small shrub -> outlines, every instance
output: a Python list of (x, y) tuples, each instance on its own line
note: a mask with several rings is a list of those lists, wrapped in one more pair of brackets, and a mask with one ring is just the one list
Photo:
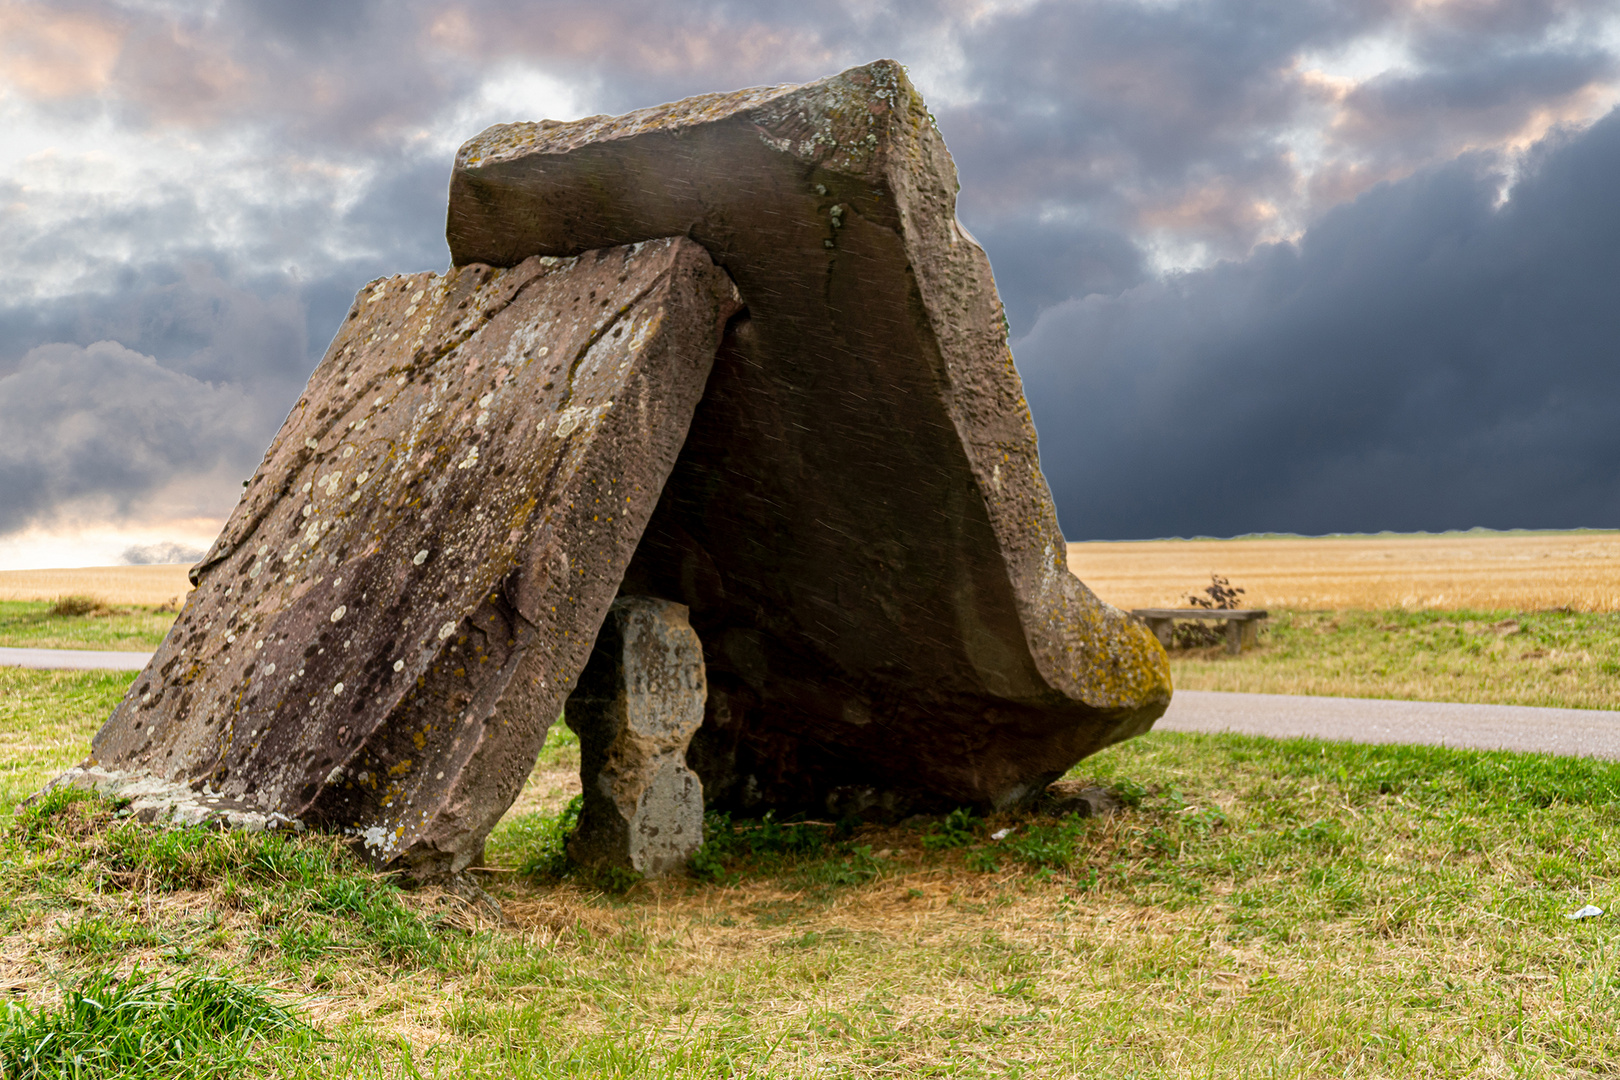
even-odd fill
[(705, 833), (706, 841), (688, 860), (688, 871), (696, 878), (703, 881), (719, 884), (726, 884), (731, 882), (733, 876), (728, 873), (725, 865), (727, 856), (723, 849), (709, 840), (709, 832), (706, 827)]
[[(1242, 607), (1240, 598), (1247, 590), (1232, 586), (1229, 579), (1212, 573), (1211, 584), (1198, 593), (1187, 594), (1185, 598), (1189, 606), (1209, 610), (1236, 610)], [(1201, 622), (1183, 622), (1174, 626), (1172, 633), (1172, 646), (1179, 649), (1204, 648), (1221, 644), (1224, 639), (1224, 629)]]
[(64, 617), (80, 617), (90, 615), (106, 606), (98, 598), (87, 595), (70, 595), (57, 598), (49, 610), (49, 615)]
[(962, 847), (972, 844), (983, 822), (970, 808), (962, 807), (952, 811), (942, 820), (934, 824), (922, 839), (923, 847), (931, 850)]
[(1211, 574), (1211, 584), (1202, 591), (1202, 595), (1194, 594), (1187, 594), (1189, 606), (1212, 610), (1235, 610), (1241, 607), (1241, 602), (1238, 598), (1247, 591), (1243, 588), (1233, 587), (1228, 579), (1216, 574)]

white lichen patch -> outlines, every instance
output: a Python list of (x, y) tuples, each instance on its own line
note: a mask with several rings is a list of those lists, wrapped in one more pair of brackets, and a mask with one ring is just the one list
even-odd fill
[(588, 415), (588, 410), (575, 406), (567, 407), (558, 415), (555, 432), (557, 438), (565, 438), (575, 430)]
[(50, 788), (71, 787), (96, 791), (107, 796), (128, 801), (127, 812), (137, 821), (180, 826), (195, 826), (213, 823), (250, 832), (278, 829), (302, 830), (304, 826), (297, 819), (222, 797), (206, 786), (200, 791), (193, 790), (190, 784), (173, 782), (142, 770), (124, 771), (97, 766), (81, 766), (70, 770), (51, 783)]
[(397, 842), (395, 835), (382, 826), (373, 825), (358, 833), (367, 849), (382, 854), (390, 854), (395, 850)]

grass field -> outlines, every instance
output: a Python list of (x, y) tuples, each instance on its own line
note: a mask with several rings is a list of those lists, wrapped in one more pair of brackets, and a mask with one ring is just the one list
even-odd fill
[(1273, 611), (1260, 634), (1260, 647), (1233, 658), (1220, 647), (1171, 651), (1173, 685), (1179, 689), (1236, 691), (1620, 710), (1620, 613), (1549, 611)]
[(1591, 612), (1620, 612), (1620, 533), (1587, 531), (1553, 532), (1491, 532), (1480, 530), (1464, 533), (1155, 541), (1070, 544), (1068, 566), (1103, 599), (1121, 608), (1183, 606), (1185, 593), (1208, 586), (1211, 574), (1222, 574), (1246, 589), (1244, 607), (1302, 610), (1455, 610), (1528, 612), (1558, 608)]
[[(1108, 819), (973, 818), (839, 829), (714, 821), (703, 875), (605, 894), (574, 878), (526, 877), (522, 868), (554, 866), (563, 776), (577, 765), (577, 745), (560, 727), (544, 753), (537, 787), (497, 830), (484, 883), (502, 901), (510, 926), (450, 893), (402, 891), (364, 872), (327, 839), (160, 830), (118, 821), (103, 804), (50, 802), (0, 827), (0, 980), (18, 1006), (0, 1025), (0, 1056), (50, 1031), (71, 1045), (109, 1045), (120, 1020), (89, 1022), (61, 990), (137, 969), (168, 989), (143, 995), (167, 1030), (182, 1028), (197, 1063), (232, 1063), (220, 1071), (104, 1071), (95, 1075), (779, 1077), (876, 1076), (1612, 1077), (1620, 1060), (1620, 942), (1609, 916), (1577, 922), (1563, 917), (1589, 901), (1607, 909), (1620, 897), (1620, 765), (1504, 754), (1152, 734), (1085, 761), (1075, 774), (1114, 788), (1128, 806)], [(0, 684), (7, 800), (67, 763), (131, 677), (4, 672)], [(193, 1025), (181, 982), (213, 976), (239, 996), (229, 1024)], [(325, 1041), (276, 1020), (277, 1007)]]
[[(559, 851), (566, 804), (578, 791), (578, 743), (559, 724), (519, 802), (495, 830), (479, 880), (501, 903), (506, 922), (462, 894), (404, 890), (367, 872), (328, 838), (157, 830), (119, 820), (106, 803), (52, 800), (0, 822), (0, 981), (15, 1006), (0, 1017), (0, 1075), (59, 1075), (72, 1055), (99, 1063), (84, 1076), (686, 1077), (993, 1076), (1559, 1077), (1620, 1075), (1620, 940), (1611, 914), (1576, 922), (1563, 917), (1583, 905), (1620, 903), (1620, 764), (1507, 754), (1152, 733), (1082, 762), (1072, 775), (1113, 789), (1125, 807), (1107, 819), (954, 816), (893, 826), (712, 821), (695, 876), (629, 887), (568, 873)], [(1184, 592), (1223, 572), (1276, 612), (1259, 649), (1231, 659), (1215, 649), (1175, 653), (1176, 686), (1619, 708), (1620, 614), (1528, 600), (1473, 609), (1279, 607), (1273, 580), (1310, 584), (1304, 569), (1247, 579), (1240, 558), (1198, 559), (1159, 567)], [(0, 812), (76, 761), (134, 674), (0, 670)], [(151, 648), (171, 616), (149, 610), (63, 618), (39, 600), (0, 605), (0, 643)], [(1379, 596), (1393, 570), (1382, 566), (1354, 595)], [(1405, 571), (1412, 597), (1429, 589), (1415, 555)], [(1325, 603), (1332, 585), (1324, 576), (1306, 600)], [(1197, 555), (1241, 550), (1188, 542)]]

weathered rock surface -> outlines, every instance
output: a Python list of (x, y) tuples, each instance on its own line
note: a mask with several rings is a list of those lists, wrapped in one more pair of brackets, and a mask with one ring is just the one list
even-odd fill
[(699, 246), (684, 239), (653, 239), (567, 259), (531, 258), (505, 270), (479, 266), (379, 280), (363, 291), (214, 547), (192, 573), (196, 586), (169, 637), (96, 738), (84, 767), (192, 785), (223, 806), (252, 808), (356, 836), (377, 862), (427, 875), (461, 870), (480, 856), (484, 837), (520, 790), (589, 650), (676, 457), (736, 300), (733, 286)]
[(1004, 806), (1031, 799), (1080, 757), (1147, 729), (1170, 701), (1167, 657), (1152, 636), (1071, 576), (986, 255), (955, 221), (955, 169), (921, 99), (896, 63), (881, 61), (813, 84), (709, 95), (618, 117), (494, 126), (461, 148), (452, 180), (447, 234), (455, 263), (517, 264), (537, 254), (564, 256), (670, 234), (697, 240), (735, 280), (751, 314), (723, 348), (677, 464), (624, 583), (625, 590), (687, 604), (708, 664), (708, 715), (689, 756), (713, 805), (895, 813), (965, 802)]
[(1060, 780), (1048, 786), (1039, 800), (1039, 810), (1055, 816), (1072, 814), (1083, 817), (1106, 816), (1118, 810), (1122, 805), (1119, 799), (1106, 788), (1084, 784), (1080, 781)]
[(149, 771), (126, 772), (93, 765), (72, 768), (53, 781), (47, 790), (60, 786), (76, 787), (128, 802), (127, 811), (134, 820), (144, 823), (238, 830), (248, 832), (285, 829), (302, 831), (302, 822), (248, 803), (221, 797), (204, 785), (195, 788), (188, 783), (165, 780)]
[(613, 603), (587, 664), (566, 704), (566, 723), (580, 738), (584, 800), (578, 828), (569, 844), (569, 855), (580, 863), (621, 867), (652, 877), (680, 869), (703, 842), (704, 800), (700, 781), (686, 763), (687, 749), (704, 718), (706, 686), (702, 647), (682, 605), (647, 597), (622, 597)]

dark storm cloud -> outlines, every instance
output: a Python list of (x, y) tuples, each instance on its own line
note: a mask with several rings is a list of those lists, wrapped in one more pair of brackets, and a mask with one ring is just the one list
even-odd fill
[(1041, 310), (1072, 298), (1097, 293), (1113, 295), (1141, 282), (1147, 276), (1142, 252), (1120, 232), (1061, 221), (1041, 221), (1035, 215), (989, 217), (990, 227), (973, 234), (992, 256), (996, 281), (1013, 334), (1026, 333)]
[(246, 476), (260, 456), (262, 443), (248, 435), (254, 425), (254, 406), (239, 389), (211, 385), (160, 366), (154, 359), (105, 340), (86, 347), (56, 343), (30, 350), (11, 373), (0, 378), (0, 503), (0, 533), (20, 528), (65, 503), (91, 498), (109, 503), (115, 513), (129, 513), (142, 498), (184, 476), (204, 477), (226, 465)]
[[(1398, 0), (1212, 0), (1208, 2), (858, 3), (488, 0), (468, 4), (230, 0), (210, 7), (145, 3), (5, 4), (0, 0), (0, 76), (43, 124), (86, 133), (101, 123), (197, 161), (196, 173), (155, 167), (90, 196), (50, 196), (73, 179), (59, 162), (24, 162), (0, 177), (0, 297), (0, 379), (43, 379), (41, 364), (87, 365), (83, 349), (106, 339), (153, 360), (140, 378), (234, 396), (226, 436), (210, 417), (194, 417), (196, 439), (224, 438), (220, 469), (248, 468), (291, 404), (359, 286), (377, 274), (442, 268), (445, 185), (454, 144), (492, 121), (538, 118), (547, 107), (617, 112), (705, 91), (810, 79), (886, 54), (911, 64), (961, 168), (960, 216), (989, 250), (1015, 333), (1040, 325), (1019, 351), (1037, 389), (1082, 395), (1102, 412), (1130, 412), (1155, 379), (1185, 378), (1205, 394), (1205, 371), (1293, 386), (1298, 408), (1312, 389), (1347, 396), (1331, 379), (1309, 380), (1243, 352), (1234, 329), (1299, 323), (1301, 335), (1331, 320), (1336, 299), (1325, 255), (1337, 218), (1321, 214), (1384, 179), (1424, 174), (1366, 199), (1411, 201), (1406, 229), (1438, 239), (1506, 228), (1492, 210), (1500, 146), (1524, 145), (1561, 118), (1583, 123), (1615, 82), (1614, 55), (1595, 46), (1606, 1), (1507, 0), (1435, 5)], [(1391, 452), (1405, 463), (1384, 504), (1404, 514), (1419, 494), (1442, 517), (1457, 468), (1417, 455), (1378, 409), (1368, 407), (1323, 426), (1334, 452), (1307, 453), (1309, 426), (1289, 436), (1302, 469), (1376, 470)], [(97, 399), (111, 429), (158, 441), (133, 453), (152, 467), (97, 471), (83, 454), (13, 461), (11, 477), (54, 475), (22, 500), (0, 531), (62, 498), (156, 490), (167, 460), (178, 473), (201, 468), (173, 429), (130, 426), (114, 400)], [(1049, 443), (1044, 453), (1070, 527), (1090, 536), (1149, 528), (1124, 494), (1098, 501), (1087, 442)], [(1334, 516), (1276, 477), (1184, 532), (1299, 527)], [(1311, 65), (1357, 41), (1398, 38), (1411, 58), (1394, 72), (1357, 84), (1313, 73)], [(1418, 326), (1438, 343), (1428, 378), (1448, 378), (1467, 328), (1435, 323), (1479, 316), (1466, 302), (1434, 303)], [(1154, 274), (1188, 254), (1246, 261), (1161, 285)], [(1318, 276), (1309, 320), (1302, 299), (1267, 307), (1266, 290), (1307, 271)], [(1459, 439), (1480, 437), (1464, 393), (1434, 399)], [(1085, 346), (1089, 375), (1055, 344), (1067, 325), (1114, 336)], [(1550, 331), (1503, 314), (1498, 341), (1541, 342)], [(1303, 249), (1249, 250), (1315, 221)], [(539, 73), (539, 91), (501, 90), (501, 80)], [(1348, 311), (1377, 305), (1354, 290), (1342, 295)], [(1565, 281), (1560, 252), (1536, 264)], [(1500, 465), (1507, 472), (1539, 468), (1533, 455)], [(1436, 167), (1474, 146), (1485, 149), (1462, 165)], [(1106, 502), (1115, 516), (1084, 524)]]
[(1620, 112), (1580, 134), (1541, 147), (1506, 204), (1495, 206), (1500, 179), (1481, 159), (1461, 160), (1376, 189), (1325, 216), (1295, 245), (1268, 245), (1246, 260), (1053, 308), (1016, 348), (1042, 439), (1042, 457), (1068, 533), (1075, 538), (1468, 527), (1620, 525), (1620, 302), (1620, 201), (1612, 180), (1620, 171)]

